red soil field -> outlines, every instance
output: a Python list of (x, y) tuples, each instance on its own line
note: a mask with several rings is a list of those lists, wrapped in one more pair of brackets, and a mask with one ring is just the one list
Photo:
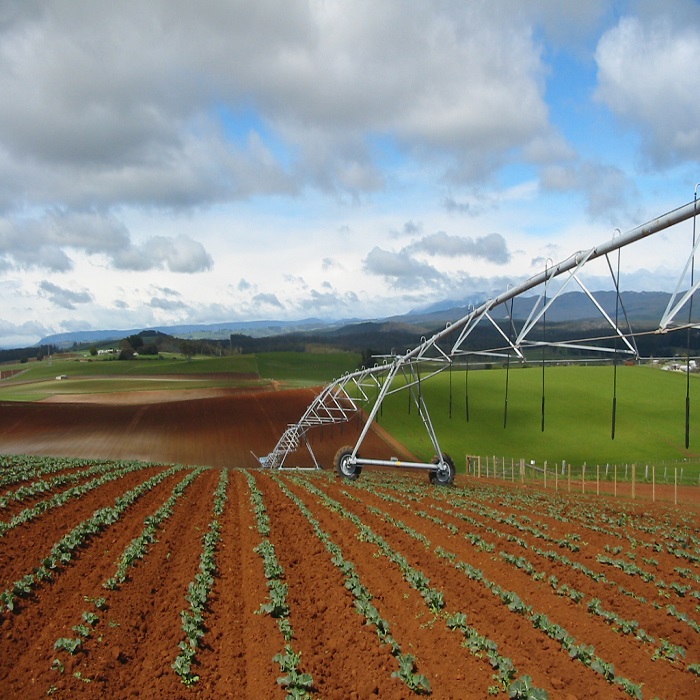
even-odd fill
[[(266, 455), (287, 423), (300, 416), (313, 394), (297, 390), (138, 405), (16, 404), (0, 406), (0, 453), (148, 460), (153, 463), (128, 472), (6, 531), (0, 537), (0, 594), (45, 563), (56, 541), (139, 484), (170, 469), (165, 463), (212, 465), (196, 473), (190, 465), (168, 475), (126, 507), (116, 520), (87, 537), (49, 578), (14, 596), (14, 610), (0, 607), (0, 698), (21, 698), (285, 698), (280, 665), (272, 659), (286, 648), (278, 619), (259, 612), (271, 593), (262, 556), (255, 547), (268, 539), (283, 570), (292, 648), (300, 654), (299, 671), (312, 674), (311, 698), (412, 698), (410, 684), (398, 677), (399, 653), (414, 656), (413, 677), (425, 676), (434, 698), (508, 697), (507, 685), (526, 676), (550, 698), (698, 698), (700, 691), (700, 533), (696, 509), (602, 497), (546, 493), (518, 485), (485, 483), (459, 476), (453, 488), (433, 488), (422, 473), (366, 469), (357, 482), (341, 481), (331, 472), (258, 471), (250, 450)], [(215, 556), (216, 570), (204, 617), (204, 633), (192, 668), (200, 680), (186, 687), (172, 668), (184, 636), (181, 611), (188, 609), (188, 587), (198, 572), (203, 537), (213, 518), (214, 495), (223, 470), (229, 476)], [(394, 653), (358, 611), (344, 574), (318, 534), (324, 532), (353, 567), (400, 650)], [(104, 588), (125, 550), (183, 480), (195, 475), (117, 588)], [(88, 483), (87, 467), (66, 463), (55, 473), (9, 481), (13, 458), (6, 458), (0, 495), (63, 474), (76, 474), (76, 484)], [(0, 523), (71, 488), (59, 483), (0, 508)], [(326, 467), (339, 445), (352, 442), (357, 426), (316, 437), (313, 449)], [(407, 456), (374, 432), (367, 450), (374, 456)], [(259, 532), (249, 474), (269, 516), (269, 535)], [(489, 647), (514, 667), (507, 682), (500, 682)], [(83, 640), (75, 654), (53, 647), (59, 638)], [(425, 585), (440, 594), (443, 606), (426, 604)], [(98, 616), (79, 632), (86, 611)], [(543, 630), (543, 615), (560, 632)]]
[[(0, 454), (20, 454), (111, 459), (130, 459), (222, 467), (255, 467), (260, 465), (251, 452), (261, 457), (269, 453), (288, 424), (297, 421), (315, 396), (314, 389), (279, 391), (214, 390), (199, 390), (53, 396), (51, 401), (30, 403), (0, 402)], [(357, 420), (345, 425), (320, 429), (308, 434), (314, 453), (323, 466), (330, 466), (338, 446), (355, 441), (361, 427)], [(396, 444), (374, 425), (365, 443), (367, 451), (379, 458), (409, 458), (407, 451)], [(313, 465), (313, 460), (304, 448), (296, 457), (294, 464)]]

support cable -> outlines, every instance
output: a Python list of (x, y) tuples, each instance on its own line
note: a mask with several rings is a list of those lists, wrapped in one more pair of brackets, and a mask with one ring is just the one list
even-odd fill
[(504, 411), (504, 415), (503, 424), (504, 430), (507, 425), (508, 403), (509, 380), (510, 352), (507, 356), (506, 367), (506, 377), (505, 388)]
[(411, 377), (409, 378), (406, 374), (406, 370), (403, 368), (403, 372), (405, 380), (409, 389), (408, 393), (408, 415), (411, 415), (411, 406), (413, 399), (413, 391), (412, 387), (413, 381), (412, 374), (413, 376), (413, 372), (411, 369)]
[[(613, 367), (613, 389), (612, 408), (611, 431), (611, 440), (615, 440), (617, 398), (617, 371), (618, 359), (617, 355), (618, 343), (618, 337), (616, 333), (614, 344)], [(614, 281), (616, 292), (615, 325), (616, 331), (618, 328), (618, 320), (620, 291), (619, 287), (620, 269), (620, 250), (618, 247), (617, 252), (617, 272)], [(615, 232), (620, 233), (620, 229), (615, 229)]]
[(423, 400), (422, 395), (422, 387), (420, 369), (420, 360), (416, 364), (416, 372), (418, 392), (418, 400), (417, 405), (420, 413), (420, 409)]
[[(689, 301), (687, 336), (686, 383), (685, 414), (685, 448), (688, 449), (690, 442), (690, 355), (692, 314), (693, 298), (694, 294), (691, 294)], [(693, 245), (692, 247), (693, 253), (691, 257), (690, 276), (690, 288), (693, 289), (694, 285), (694, 253), (696, 242), (696, 221), (697, 215), (693, 215), (692, 239)], [(694, 194), (694, 202), (697, 202), (697, 194), (700, 183), (695, 185)]]
[[(505, 389), (504, 412), (504, 417), (503, 426), (505, 430), (507, 425), (508, 403), (509, 381), (509, 376), (510, 360), (511, 354), (509, 349), (507, 354), (506, 367), (506, 382)], [(509, 311), (510, 333), (509, 341), (512, 345), (513, 332), (514, 330), (512, 317), (513, 313), (513, 297), (510, 300), (510, 313)]]
[[(633, 330), (619, 287), (616, 285), (617, 300), (624, 316), (627, 330), (626, 334), (619, 330), (617, 317), (615, 321), (615, 326), (616, 337), (621, 337), (624, 342), (628, 345), (628, 348), (634, 352), (635, 357), (639, 358), (639, 352), (636, 340), (636, 335)], [(605, 258), (613, 281), (615, 284), (615, 273), (610, 262), (609, 255), (606, 255)], [(631, 345), (627, 339), (631, 340)], [(620, 249), (617, 251), (619, 256)], [(619, 271), (618, 278), (619, 280)]]
[(548, 279), (547, 270), (549, 266), (549, 259), (545, 265), (545, 276), (543, 296), (543, 304), (545, 311), (542, 316), (543, 322), (543, 334), (542, 357), (542, 386), (541, 409), (541, 432), (544, 432), (545, 428), (545, 369), (546, 339), (546, 318), (547, 296), (547, 287)]
[(465, 376), (465, 409), (466, 419), (468, 423), (469, 421), (469, 365), (469, 356), (467, 353), (466, 357)]
[[(468, 423), (470, 419), (469, 408), (469, 352), (466, 352), (465, 359), (465, 414), (466, 420)], [(469, 305), (469, 311), (471, 314), (474, 310), (473, 305)]]
[(452, 406), (453, 402), (452, 385), (452, 362), (450, 362), (449, 369), (449, 419), (452, 419)]

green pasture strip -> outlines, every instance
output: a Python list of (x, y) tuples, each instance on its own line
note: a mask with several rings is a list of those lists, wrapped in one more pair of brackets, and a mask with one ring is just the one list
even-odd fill
[[(152, 370), (147, 363), (143, 363), (140, 369), (135, 369), (130, 373), (137, 374), (179, 374), (242, 373), (248, 374), (257, 373), (257, 361), (255, 355), (244, 355), (238, 354), (218, 357), (206, 357), (196, 356), (189, 360), (178, 357), (168, 358), (157, 361)], [(140, 361), (134, 361), (137, 366)]]
[(189, 360), (181, 356), (164, 356), (156, 357), (144, 356), (137, 359), (120, 361), (114, 356), (94, 358), (88, 356), (79, 358), (58, 358), (22, 364), (3, 365), (3, 370), (21, 369), (22, 373), (2, 382), (0, 386), (6, 382), (47, 379), (63, 374), (70, 376), (117, 375), (154, 376), (168, 374), (251, 373), (257, 372), (256, 355), (230, 355), (219, 357), (206, 357), (196, 356)]
[[(188, 361), (179, 357), (139, 359), (124, 362), (114, 359), (62, 359), (13, 365), (7, 365), (4, 369), (22, 369), (22, 373), (0, 382), (0, 401), (38, 401), (60, 393), (100, 393), (116, 391), (177, 390), (192, 388), (264, 386), (274, 379), (290, 386), (307, 386), (322, 385), (356, 368), (360, 359), (359, 354), (346, 352), (280, 352), (218, 357), (195, 357)], [(221, 375), (208, 379), (200, 377), (184, 382), (188, 375), (216, 375)], [(260, 379), (235, 377), (241, 375), (259, 375)], [(66, 379), (57, 380), (56, 377), (66, 375)]]
[[(613, 366), (565, 366), (545, 368), (545, 430), (541, 430), (542, 370), (535, 367), (500, 369), (445, 372), (421, 383), (420, 391), (427, 405), (442, 449), (451, 455), (460, 469), (464, 469), (466, 455), (492, 456), (548, 462), (551, 467), (563, 461), (575, 465), (636, 464), (675, 462), (700, 457), (700, 408), (692, 412), (694, 393), (700, 392), (699, 377), (691, 376), (690, 449), (684, 449), (686, 376), (646, 366), (621, 366), (617, 368), (617, 397), (615, 438), (611, 440), (613, 383)], [(401, 391), (385, 399), (378, 422), (421, 459), (432, 459), (433, 449), (414, 404), (409, 407), (408, 391)], [(698, 465), (688, 465), (686, 478), (698, 477)], [(506, 379), (508, 384), (506, 417)], [(467, 395), (469, 416), (467, 421)]]
[[(13, 378), (0, 383), (0, 401), (38, 401), (57, 394), (78, 394), (141, 391), (181, 390), (207, 388), (241, 388), (268, 384), (266, 380), (243, 378), (234, 375), (242, 374), (253, 375), (257, 372), (254, 358), (240, 363), (225, 362), (228, 358), (205, 358), (188, 362), (181, 360), (174, 363), (168, 361), (160, 362), (149, 360), (142, 363), (138, 361), (97, 361), (90, 363), (62, 361), (51, 366), (52, 371), (47, 373), (47, 367), (37, 366)], [(55, 378), (64, 375), (68, 378), (59, 380)], [(130, 372), (133, 368), (138, 372)]]
[(261, 377), (281, 381), (292, 386), (309, 386), (326, 384), (348, 372), (351, 372), (358, 368), (361, 359), (359, 354), (348, 352), (325, 352), (321, 353), (303, 352), (272, 352), (257, 354), (258, 371)]
[(0, 390), (0, 401), (7, 402), (19, 402), (40, 401), (50, 397), (53, 393), (31, 392), (15, 390), (15, 391)]
[(24, 402), (40, 401), (55, 395), (73, 395), (132, 391), (136, 392), (141, 391), (182, 390), (214, 386), (220, 386), (220, 383), (196, 382), (181, 382), (177, 383), (165, 381), (127, 381), (122, 378), (115, 378), (114, 380), (102, 379), (83, 379), (55, 381), (38, 382), (12, 388), (0, 387), (0, 400)]

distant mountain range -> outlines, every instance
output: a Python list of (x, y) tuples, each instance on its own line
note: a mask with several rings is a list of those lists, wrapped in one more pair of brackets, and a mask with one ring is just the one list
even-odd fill
[[(79, 331), (55, 334), (44, 337), (37, 345), (52, 345), (63, 348), (70, 347), (74, 344), (100, 344), (118, 340), (145, 330), (155, 330), (183, 339), (228, 339), (232, 334), (263, 338), (302, 333), (327, 333), (334, 330), (338, 335), (356, 332), (361, 324), (383, 324), (387, 329), (398, 327), (412, 327), (421, 333), (442, 327), (448, 322), (456, 322), (484, 301), (445, 301), (401, 315), (372, 320), (348, 319), (332, 321), (315, 318), (292, 321), (268, 320), (241, 322), (224, 322), (212, 324), (185, 324), (145, 328)], [(614, 291), (594, 292), (594, 297), (610, 317), (623, 319), (625, 313), (632, 324), (658, 324), (672, 295), (665, 292), (622, 292), (620, 304)], [(547, 312), (546, 321), (554, 323), (573, 323), (602, 320), (602, 316), (589, 297), (582, 292), (569, 292), (560, 296)], [(517, 297), (513, 300), (512, 315), (515, 320), (526, 320), (539, 296)], [(495, 321), (507, 319), (511, 310), (509, 302), (490, 312)]]
[[(666, 292), (622, 292), (620, 296), (621, 300), (618, 306), (617, 295), (614, 291), (593, 292), (594, 298), (612, 319), (617, 314), (620, 319), (624, 318), (625, 311), (631, 323), (658, 324), (672, 295)], [(546, 314), (547, 321), (557, 323), (602, 320), (600, 312), (588, 296), (582, 292), (567, 292), (557, 298)], [(471, 306), (440, 302), (420, 311), (416, 310), (405, 316), (391, 317), (394, 320), (411, 318), (413, 323), (438, 322), (453, 322), (464, 316), (472, 309), (479, 306), (484, 301), (474, 301)], [(516, 297), (513, 301), (512, 311), (510, 301), (494, 309), (491, 315), (496, 320), (507, 319), (511, 313), (514, 320), (525, 321), (539, 300), (539, 295)]]
[[(143, 328), (74, 331), (49, 335), (41, 339), (36, 345), (53, 345), (64, 348), (74, 344), (105, 343), (122, 339), (128, 336), (137, 334), (144, 330), (154, 330), (184, 339), (228, 339), (231, 334), (244, 334), (253, 337), (266, 337), (298, 332), (305, 332), (333, 327), (336, 323), (319, 319), (310, 318), (296, 321), (266, 320), (242, 322), (222, 322), (211, 324), (185, 324), (165, 326), (154, 326)], [(341, 322), (340, 324), (353, 323), (353, 319)]]

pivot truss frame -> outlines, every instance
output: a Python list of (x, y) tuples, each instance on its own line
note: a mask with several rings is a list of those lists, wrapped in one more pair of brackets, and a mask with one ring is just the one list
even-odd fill
[[(305, 444), (316, 468), (321, 468), (308, 441), (308, 432), (314, 428), (348, 422), (367, 406), (371, 407), (349, 459), (355, 466), (396, 466), (439, 471), (447, 465), (421, 391), (421, 382), (451, 367), (457, 359), (471, 355), (508, 358), (513, 354), (523, 362), (525, 348), (548, 346), (580, 349), (638, 357), (635, 338), (623, 308), (624, 326), (606, 312), (581, 280), (580, 274), (586, 265), (601, 257), (606, 257), (621, 306), (618, 282), (608, 256), (612, 253), (700, 214), (697, 187), (694, 200), (687, 204), (588, 250), (576, 252), (568, 258), (487, 301), (435, 334), (404, 354), (384, 357), (382, 363), (347, 374), (325, 386), (297, 422), (288, 426), (268, 456), (258, 458), (262, 467), (275, 469), (294, 468), (285, 466), (289, 455)], [(386, 397), (403, 390), (410, 391), (410, 401), (416, 405), (435, 452), (436, 462), (427, 463), (359, 458), (358, 453)], [(552, 342), (528, 340), (528, 335), (571, 282), (576, 282), (611, 328), (616, 347), (597, 343), (595, 339), (579, 342)], [(695, 254), (700, 240), (694, 241), (690, 254), (656, 332), (665, 333), (671, 328), (680, 327), (674, 321), (700, 285), (692, 280)], [(511, 334), (507, 334), (493, 318), (494, 309), (539, 286), (541, 293), (517, 335), (510, 317)], [(464, 348), (469, 337), (482, 320), (491, 323), (505, 342), (501, 347), (477, 351)], [(549, 288), (550, 281), (561, 276), (564, 280), (553, 293)], [(691, 269), (691, 280), (683, 293), (682, 288)], [(694, 325), (689, 321), (683, 327)]]

